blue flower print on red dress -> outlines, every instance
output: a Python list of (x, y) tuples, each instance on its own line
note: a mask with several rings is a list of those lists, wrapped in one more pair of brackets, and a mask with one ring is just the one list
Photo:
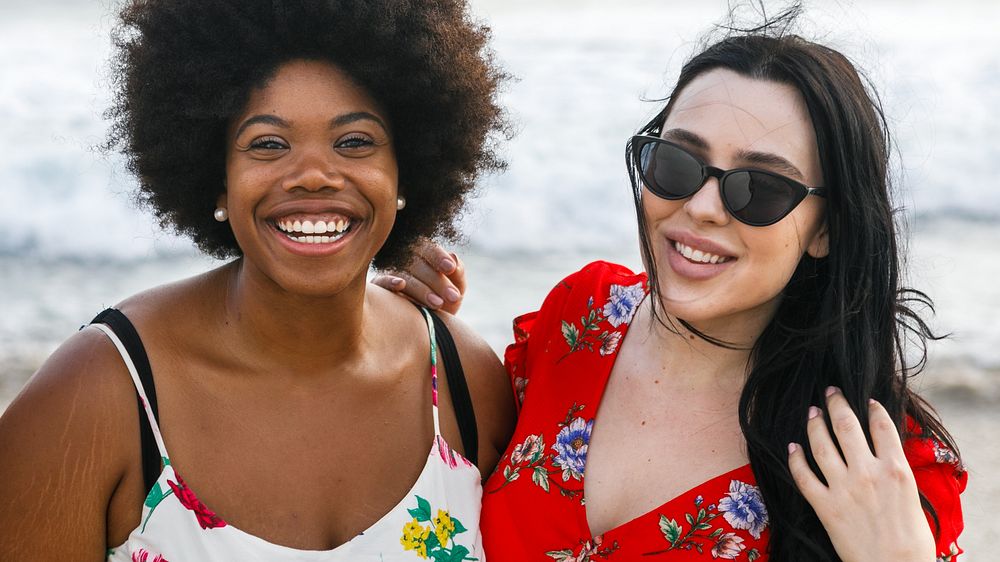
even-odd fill
[(729, 493), (718, 502), (718, 510), (734, 529), (747, 530), (755, 539), (759, 539), (763, 530), (767, 527), (769, 521), (768, 514), (758, 487), (733, 479), (730, 484)]

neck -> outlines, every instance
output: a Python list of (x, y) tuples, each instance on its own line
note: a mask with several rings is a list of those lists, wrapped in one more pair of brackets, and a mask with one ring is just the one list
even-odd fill
[(691, 325), (699, 332), (728, 344), (731, 348), (724, 347), (710, 342), (682, 325), (679, 319), (660, 309), (666, 325), (652, 316), (651, 299), (647, 298), (633, 322), (634, 327), (648, 327), (642, 337), (649, 339), (651, 353), (657, 355), (659, 364), (667, 366), (673, 382), (692, 391), (702, 390), (715, 391), (721, 388), (736, 390), (741, 390), (746, 378), (752, 348), (767, 323), (758, 318), (744, 319), (729, 319), (725, 322), (712, 322), (713, 326)]
[(340, 291), (332, 295), (314, 296), (289, 293), (263, 274), (248, 267), (242, 259), (229, 265), (224, 301), (225, 331), (232, 337), (233, 347), (239, 349), (243, 360), (270, 372), (289, 372), (303, 375), (325, 373), (334, 365), (340, 365), (364, 354), (366, 343), (364, 325), (367, 318), (366, 280), (364, 274), (351, 281)]

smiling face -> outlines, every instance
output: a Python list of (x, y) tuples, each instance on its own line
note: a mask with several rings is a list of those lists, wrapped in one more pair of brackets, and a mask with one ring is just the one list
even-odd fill
[(375, 101), (343, 72), (325, 62), (299, 60), (283, 64), (263, 87), (252, 92), (244, 110), (230, 125), (226, 153), (227, 189), (218, 204), (228, 209), (229, 220), (249, 271), (259, 272), (288, 292), (312, 295), (332, 295), (363, 278), (372, 260), (385, 241), (395, 220), (398, 172), (386, 118)]
[[(824, 201), (819, 197), (807, 197), (788, 216), (768, 227), (752, 227), (735, 220), (727, 211), (719, 195), (719, 180), (710, 177), (703, 187), (691, 197), (680, 200), (664, 200), (643, 189), (641, 203), (647, 219), (653, 258), (656, 262), (661, 303), (668, 314), (687, 321), (708, 334), (739, 340), (754, 339), (775, 314), (780, 296), (805, 252), (817, 258), (827, 254), (823, 217)], [(725, 69), (714, 69), (694, 78), (679, 94), (662, 128), (662, 137), (677, 144), (707, 164), (722, 169), (755, 168), (780, 174), (812, 187), (824, 185), (813, 125), (800, 93), (787, 84), (749, 78)]]

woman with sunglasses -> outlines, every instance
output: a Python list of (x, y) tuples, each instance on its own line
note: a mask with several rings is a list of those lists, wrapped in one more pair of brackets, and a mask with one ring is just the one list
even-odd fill
[[(608, 262), (591, 263), (557, 284), (537, 311), (515, 319), (515, 340), (504, 357), (520, 408), (514, 438), (484, 487), (483, 540), (491, 561), (741, 560), (952, 561), (960, 551), (955, 541), (963, 526), (959, 496), (967, 481), (953, 441), (929, 408), (906, 384), (916, 369), (902, 347), (907, 335), (923, 346), (933, 336), (910, 305), (929, 303), (923, 294), (901, 287), (896, 228), (888, 192), (888, 136), (879, 103), (847, 58), (830, 48), (792, 36), (767, 36), (766, 32), (732, 36), (708, 47), (685, 64), (666, 106), (626, 144), (626, 160), (633, 187), (645, 272), (637, 274)], [(449, 255), (430, 247), (397, 285), (417, 297), (463, 288), (462, 271), (437, 265)]]

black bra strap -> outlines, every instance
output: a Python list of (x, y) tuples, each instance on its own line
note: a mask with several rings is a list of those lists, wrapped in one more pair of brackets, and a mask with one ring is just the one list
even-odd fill
[(453, 338), (444, 323), (438, 316), (431, 311), (435, 332), (435, 338), (440, 349), (448, 383), (449, 390), (461, 437), (466, 459), (477, 465), (478, 455), (478, 433), (475, 414), (463, 368)]
[[(158, 423), (158, 409), (155, 386), (148, 357), (138, 333), (133, 325), (124, 314), (114, 308), (108, 308), (96, 316), (91, 323), (101, 323), (107, 325), (118, 336), (135, 366), (155, 419)], [(150, 490), (156, 482), (161, 471), (161, 456), (154, 437), (150, 423), (137, 389), (136, 394), (139, 414), (140, 438), (143, 478), (146, 491)]]

